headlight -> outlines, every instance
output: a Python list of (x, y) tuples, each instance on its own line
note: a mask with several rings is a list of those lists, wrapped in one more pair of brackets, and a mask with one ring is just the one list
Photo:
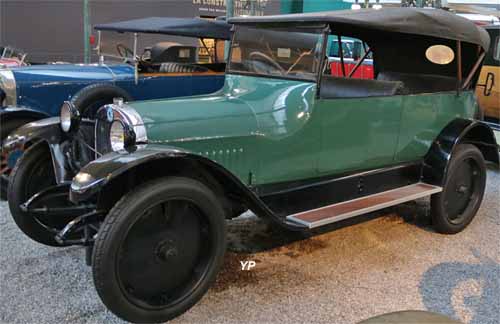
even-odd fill
[(133, 128), (119, 120), (116, 120), (112, 122), (110, 129), (110, 142), (112, 150), (115, 151), (126, 149), (135, 145), (136, 143), (136, 135)]
[(5, 100), (4, 104), (7, 106), (15, 106), (17, 103), (17, 98), (16, 83), (14, 75), (12, 71), (10, 70), (0, 70), (0, 89), (2, 89), (5, 94)]
[(135, 109), (115, 99), (115, 103), (103, 106), (98, 110), (96, 115), (95, 138), (95, 150), (101, 154), (105, 154), (111, 151), (129, 150), (133, 150), (137, 144), (147, 144), (147, 138), (146, 129), (141, 117)]
[(69, 102), (64, 102), (61, 108), (60, 113), (60, 125), (63, 132), (68, 132), (76, 130), (78, 128), (80, 121), (80, 116), (79, 112), (74, 105)]
[(113, 151), (117, 151), (121, 150), (125, 148), (125, 130), (123, 125), (121, 121), (115, 120), (117, 121), (113, 121), (110, 130), (110, 139), (111, 147)]

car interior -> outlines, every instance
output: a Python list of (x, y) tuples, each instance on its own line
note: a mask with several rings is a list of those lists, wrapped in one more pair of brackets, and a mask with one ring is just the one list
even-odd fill
[[(441, 66), (432, 62), (427, 61), (421, 66), (416, 67), (409, 63), (412, 59), (405, 62), (394, 61), (394, 55), (391, 60), (387, 59), (386, 46), (389, 48), (391, 44), (385, 41), (375, 43), (374, 48), (370, 47), (373, 51), (373, 63), (375, 67), (375, 79), (362, 79), (352, 78), (347, 75), (344, 77), (332, 76), (325, 72), (322, 76), (320, 87), (320, 97), (329, 99), (336, 98), (351, 98), (372, 97), (406, 95), (438, 92), (453, 91), (457, 89), (457, 80), (454, 61), (453, 59)], [(412, 50), (412, 55), (421, 55), (425, 57), (425, 51), (432, 47), (433, 44), (417, 44)], [(357, 61), (363, 60), (363, 58), (359, 58)]]
[(195, 46), (187, 46), (169, 42), (156, 43), (151, 49), (150, 60), (150, 68), (153, 72), (168, 73), (191, 73), (214, 72), (224, 72), (225, 67), (225, 63), (217, 63), (217, 58), (213, 59), (214, 63), (201, 63), (198, 54), (199, 48)]
[[(141, 75), (154, 76), (164, 76), (174, 73), (224, 73), (225, 69), (223, 43), (217, 41), (213, 49), (210, 50), (211, 58), (209, 63), (200, 62), (199, 55), (200, 47), (194, 46), (183, 45), (173, 42), (160, 42), (151, 47), (144, 50), (143, 54), (138, 57), (138, 70)], [(133, 51), (122, 44), (118, 44), (116, 49), (119, 55), (125, 58), (133, 56)], [(222, 50), (219, 44), (222, 43)], [(131, 62), (131, 59), (126, 60)]]

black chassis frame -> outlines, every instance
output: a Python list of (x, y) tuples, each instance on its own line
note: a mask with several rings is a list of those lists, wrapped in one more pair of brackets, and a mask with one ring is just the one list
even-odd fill
[[(361, 170), (357, 172), (326, 177), (266, 185), (252, 186), (251, 183), (245, 184), (224, 167), (205, 157), (171, 147), (160, 145), (141, 145), (134, 147), (128, 151), (112, 152), (83, 166), (80, 170), (72, 170), (70, 161), (63, 151), (63, 143), (74, 138), (74, 134), (66, 134), (60, 128), (58, 117), (43, 120), (35, 124), (25, 125), (12, 134), (4, 144), (5, 153), (12, 152), (17, 147), (24, 147), (34, 142), (45, 141), (50, 149), (57, 181), (57, 185), (38, 193), (23, 204), (22, 209), (38, 213), (44, 213), (46, 217), (56, 216), (62, 212), (71, 213), (76, 217), (54, 236), (62, 245), (83, 245), (88, 247), (87, 258), (93, 243), (93, 233), (97, 232), (100, 223), (111, 207), (102, 202), (114, 202), (120, 198), (112, 195), (123, 195), (127, 190), (143, 181), (166, 175), (156, 172), (160, 170), (168, 170), (166, 163), (195, 167), (211, 181), (216, 181), (224, 196), (251, 210), (260, 217), (265, 217), (289, 230), (306, 231), (307, 227), (286, 221), (286, 216), (295, 213), (392, 189), (421, 181), (436, 185), (443, 185), (451, 155), (459, 143), (470, 143), (476, 145), (482, 152), (486, 160), (498, 166), (500, 162), (498, 147), (493, 131), (485, 124), (479, 121), (464, 119), (456, 119), (447, 125), (435, 140), (424, 159), (373, 170)], [(36, 203), (52, 195), (58, 195), (70, 200), (72, 205), (68, 207), (36, 209)], [(72, 178), (78, 171), (90, 175), (85, 183)], [(71, 238), (76, 233), (82, 233), (82, 237), (78, 239)], [(155, 163), (161, 163), (162, 168), (154, 168)], [(93, 126), (93, 122), (88, 122), (88, 126)]]

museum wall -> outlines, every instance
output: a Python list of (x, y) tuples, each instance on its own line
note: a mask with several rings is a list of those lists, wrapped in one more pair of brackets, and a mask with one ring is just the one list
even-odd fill
[[(28, 52), (30, 61), (37, 62), (55, 61), (84, 62), (84, 47), (83, 28), (84, 0), (0, 0), (0, 44), (13, 46)], [(91, 25), (115, 21), (154, 16), (185, 17), (192, 17), (196, 16), (209, 17), (225, 15), (225, 0), (89, 0), (89, 12)], [(280, 12), (280, 0), (256, 0), (252, 3), (255, 14), (276, 14)], [(250, 14), (252, 1), (235, 0), (235, 12), (241, 14)], [(140, 45), (150, 43), (154, 37), (142, 37)], [(180, 41), (193, 42), (189, 40), (169, 37), (168, 41)]]

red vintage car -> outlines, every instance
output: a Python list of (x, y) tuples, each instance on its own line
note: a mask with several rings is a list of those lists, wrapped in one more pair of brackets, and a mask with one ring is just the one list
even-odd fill
[[(331, 75), (338, 76), (351, 76), (352, 78), (369, 79), (374, 79), (373, 59), (371, 51), (366, 44), (362, 43), (360, 40), (352, 39), (341, 39), (342, 48), (339, 47), (339, 40), (332, 40), (329, 53), (329, 64)], [(342, 69), (342, 61), (344, 67)]]
[(27, 65), (26, 60), (25, 61), (27, 54), (7, 46), (8, 47), (1, 47), (0, 45), (0, 68), (7, 68), (23, 66)]

